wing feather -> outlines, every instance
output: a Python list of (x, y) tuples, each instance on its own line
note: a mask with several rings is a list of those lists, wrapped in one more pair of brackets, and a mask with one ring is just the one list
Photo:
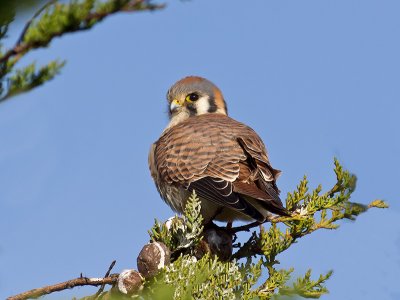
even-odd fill
[[(229, 208), (242, 213), (251, 217), (252, 218), (261, 222), (265, 220), (265, 217), (252, 205), (247, 201), (239, 194), (233, 192), (233, 187), (231, 182), (225, 181), (220, 181), (210, 177), (206, 177), (191, 183), (189, 187), (188, 186), (189, 191), (195, 190), (199, 197), (215, 203), (223, 207), (229, 207)], [(217, 211), (216, 215), (219, 213)]]
[(156, 143), (154, 151), (154, 164), (162, 181), (191, 190), (195, 189), (199, 196), (225, 207), (242, 212), (257, 220), (265, 219), (257, 209), (247, 201), (246, 196), (259, 200), (262, 206), (273, 213), (285, 214), (285, 210), (279, 197), (279, 191), (274, 181), (281, 171), (272, 168), (269, 162), (267, 151), (260, 137), (249, 127), (224, 115), (218, 114), (204, 114), (192, 117), (166, 130)]

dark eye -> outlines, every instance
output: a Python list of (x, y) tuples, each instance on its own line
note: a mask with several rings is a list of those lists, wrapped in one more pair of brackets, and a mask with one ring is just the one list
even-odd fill
[(190, 102), (197, 101), (199, 99), (199, 95), (195, 93), (190, 93), (192, 94), (188, 94), (186, 97), (186, 100)]

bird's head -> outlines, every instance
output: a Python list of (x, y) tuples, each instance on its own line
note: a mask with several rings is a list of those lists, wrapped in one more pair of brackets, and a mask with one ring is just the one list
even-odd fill
[(175, 125), (185, 120), (190, 117), (210, 113), (217, 113), (227, 115), (227, 108), (221, 91), (213, 83), (206, 79), (195, 76), (190, 76), (182, 79), (175, 83), (167, 92), (167, 98), (169, 106), (170, 125), (168, 127)]

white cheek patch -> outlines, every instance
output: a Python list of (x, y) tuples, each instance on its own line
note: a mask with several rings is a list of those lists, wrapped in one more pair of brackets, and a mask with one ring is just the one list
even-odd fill
[(209, 112), (208, 111), (210, 107), (209, 99), (208, 96), (203, 96), (196, 101), (196, 105), (197, 115), (205, 114)]

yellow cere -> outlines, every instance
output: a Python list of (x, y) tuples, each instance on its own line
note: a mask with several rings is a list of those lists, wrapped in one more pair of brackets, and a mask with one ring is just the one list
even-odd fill
[(178, 100), (179, 99), (175, 99), (171, 102), (179, 106), (182, 106), (184, 101)]

